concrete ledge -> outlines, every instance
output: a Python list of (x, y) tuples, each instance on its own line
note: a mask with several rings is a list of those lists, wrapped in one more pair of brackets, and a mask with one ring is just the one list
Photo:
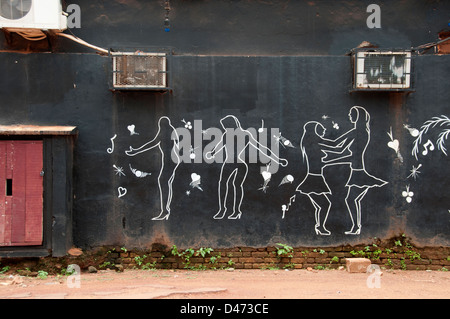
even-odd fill
[(371, 260), (364, 258), (346, 258), (346, 267), (348, 272), (353, 273), (365, 273), (367, 269), (371, 264)]
[(76, 126), (47, 126), (29, 125), (25, 125), (19, 124), (17, 125), (0, 125), (0, 135), (75, 135), (79, 132)]

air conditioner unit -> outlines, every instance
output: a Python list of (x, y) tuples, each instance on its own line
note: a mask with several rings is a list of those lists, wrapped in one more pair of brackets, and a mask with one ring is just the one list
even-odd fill
[(0, 28), (4, 28), (13, 32), (24, 31), (24, 29), (51, 30), (57, 30), (61, 31), (67, 29), (67, 17), (63, 13), (60, 0), (0, 0)]
[(407, 51), (386, 51), (380, 50), (372, 51), (357, 51), (354, 55), (354, 71), (353, 88), (356, 90), (394, 90), (398, 91), (411, 89), (411, 52)]
[(167, 88), (167, 58), (165, 53), (146, 53), (139, 51), (135, 52), (111, 52), (113, 68), (112, 77), (113, 75), (112, 88), (118, 90), (163, 90)]

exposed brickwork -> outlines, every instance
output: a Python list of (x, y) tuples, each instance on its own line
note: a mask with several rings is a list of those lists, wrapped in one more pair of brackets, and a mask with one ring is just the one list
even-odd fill
[(35, 271), (44, 269), (54, 273), (59, 273), (70, 264), (78, 264), (82, 270), (87, 270), (90, 265), (100, 269), (113, 268), (133, 268), (152, 269), (156, 268), (173, 269), (225, 269), (229, 268), (244, 269), (272, 269), (276, 268), (305, 269), (309, 268), (318, 269), (335, 269), (341, 267), (345, 268), (347, 258), (369, 258), (371, 263), (387, 269), (420, 270), (450, 270), (450, 247), (414, 247), (404, 235), (384, 242), (378, 242), (367, 245), (327, 247), (291, 247), (284, 245), (259, 248), (250, 247), (220, 248), (185, 248), (174, 251), (173, 247), (154, 244), (150, 250), (128, 249), (120, 246), (112, 247), (102, 247), (65, 257), (57, 258), (22, 259), (4, 258), (0, 260), (0, 271), (3, 267), (11, 265), (15, 269), (27, 269)]
[[(386, 248), (371, 245), (369, 246), (347, 246), (316, 248), (312, 247), (295, 247), (290, 253), (277, 255), (277, 247), (256, 248), (248, 247), (239, 247), (227, 249), (215, 249), (204, 257), (198, 255), (198, 249), (187, 261), (186, 256), (174, 256), (169, 250), (135, 251), (119, 252), (121, 253), (109, 252), (106, 264), (120, 263), (129, 268), (138, 267), (176, 269), (188, 268), (193, 269), (221, 269), (225, 268), (248, 269), (262, 269), (281, 268), (304, 269), (310, 267), (314, 269), (333, 269), (346, 266), (346, 259), (362, 257), (370, 259), (372, 264), (377, 264), (382, 268), (412, 270), (450, 270), (450, 247), (428, 247), (422, 248), (399, 246)], [(119, 247), (113, 248), (113, 250), (122, 249)]]

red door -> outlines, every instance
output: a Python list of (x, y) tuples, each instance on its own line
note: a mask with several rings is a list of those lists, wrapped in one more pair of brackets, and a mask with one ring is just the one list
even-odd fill
[(41, 245), (43, 234), (43, 177), (40, 175), (43, 168), (43, 141), (0, 141), (0, 246), (20, 246)]

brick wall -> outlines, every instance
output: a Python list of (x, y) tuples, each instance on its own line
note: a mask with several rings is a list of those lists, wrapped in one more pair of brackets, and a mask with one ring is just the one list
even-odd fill
[(376, 264), (383, 268), (390, 269), (419, 270), (450, 270), (450, 247), (415, 247), (401, 239), (393, 240), (392, 245), (383, 245), (375, 244), (355, 246), (319, 247), (293, 247), (277, 245), (273, 247), (258, 248), (248, 247), (241, 247), (222, 249), (189, 248), (185, 249), (179, 249), (174, 253), (173, 249), (161, 247), (146, 251), (142, 250), (128, 250), (123, 247), (102, 248), (107, 250), (103, 263), (98, 265), (100, 269), (119, 264), (126, 268), (140, 268), (149, 269), (153, 268), (176, 269), (224, 269), (228, 268), (245, 269), (273, 269), (277, 268), (302, 269), (312, 268), (317, 269), (335, 269), (345, 265), (346, 258), (362, 257), (371, 259), (372, 264)]
[(345, 266), (346, 258), (364, 257), (370, 259), (372, 264), (376, 264), (385, 269), (420, 270), (430, 270), (443, 271), (450, 270), (450, 247), (415, 247), (406, 236), (402, 235), (384, 242), (378, 241), (367, 245), (326, 247), (290, 247), (286, 245), (278, 244), (272, 247), (255, 248), (251, 247), (239, 247), (222, 249), (204, 248), (178, 248), (155, 244), (149, 250), (135, 249), (117, 246), (101, 247), (83, 252), (78, 249), (74, 249), (76, 253), (63, 257), (27, 258), (0, 258), (0, 271), (4, 270), (6, 265), (10, 267), (9, 272), (46, 270), (50, 273), (58, 274), (70, 264), (77, 264), (83, 270), (87, 270), (90, 265), (98, 269), (154, 269), (226, 269), (230, 268), (243, 269), (334, 269)]

